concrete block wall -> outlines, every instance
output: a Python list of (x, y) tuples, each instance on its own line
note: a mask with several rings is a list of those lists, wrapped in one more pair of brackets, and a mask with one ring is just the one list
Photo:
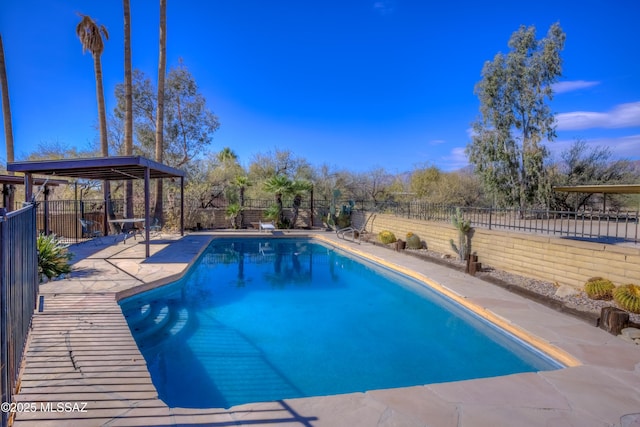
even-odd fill
[[(476, 253), (483, 265), (525, 276), (571, 286), (581, 289), (587, 279), (594, 276), (606, 277), (618, 285), (630, 283), (640, 284), (640, 245), (623, 246), (574, 240), (560, 237), (483, 229), (478, 228), (473, 231), (471, 242), (472, 252)], [(451, 224), (407, 219), (383, 214), (375, 214), (366, 230), (375, 235), (383, 230), (393, 231), (397, 238), (405, 240), (407, 231), (416, 234), (426, 243), (428, 249), (441, 253), (455, 255), (449, 243), (450, 238), (457, 244), (457, 231)], [(361, 213), (357, 213), (353, 219), (355, 224), (361, 225), (366, 219)]]

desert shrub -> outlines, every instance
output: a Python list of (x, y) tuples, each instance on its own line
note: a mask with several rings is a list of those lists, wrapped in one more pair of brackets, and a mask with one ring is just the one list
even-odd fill
[(422, 242), (420, 239), (417, 235), (411, 232), (408, 232), (406, 236), (406, 247), (409, 249), (421, 249), (423, 245), (422, 246)]
[(378, 237), (379, 241), (384, 244), (388, 244), (393, 243), (397, 240), (395, 236), (391, 231), (386, 230), (379, 232)]
[(613, 296), (613, 291), (615, 286), (610, 280), (599, 277), (594, 277), (585, 282), (584, 289), (587, 295), (590, 299), (599, 300), (611, 300)]
[(630, 312), (640, 314), (640, 286), (633, 284), (622, 285), (613, 290), (613, 297), (616, 302), (621, 308)]

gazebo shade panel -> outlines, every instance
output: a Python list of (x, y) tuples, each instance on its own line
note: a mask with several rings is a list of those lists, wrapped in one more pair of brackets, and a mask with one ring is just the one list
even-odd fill
[(104, 180), (109, 181), (116, 180), (145, 179), (145, 170), (149, 169), (150, 179), (162, 178), (185, 177), (185, 172), (139, 156), (119, 156), (117, 157), (91, 158), (80, 158), (65, 160), (52, 160), (16, 162), (7, 164), (7, 170), (15, 172), (95, 180)]
[(586, 185), (564, 186), (554, 186), (553, 191), (566, 192), (596, 193), (630, 194), (640, 194), (640, 184), (618, 184), (614, 185)]

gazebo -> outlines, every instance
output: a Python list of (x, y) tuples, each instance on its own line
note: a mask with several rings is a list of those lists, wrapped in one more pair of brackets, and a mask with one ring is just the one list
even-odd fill
[[(37, 182), (33, 175), (38, 175), (107, 181), (138, 179), (144, 179), (144, 217), (146, 226), (145, 231), (146, 257), (150, 256), (149, 243), (150, 235), (149, 231), (150, 219), (149, 197), (150, 193), (149, 185), (150, 179), (175, 178), (180, 178), (180, 233), (184, 236), (184, 172), (174, 168), (148, 159), (140, 156), (116, 156), (116, 157), (82, 158), (63, 160), (52, 160), (13, 162), (7, 164), (7, 171), (24, 173), (25, 201), (30, 202), (33, 198), (33, 186)], [(105, 214), (105, 230), (107, 220)]]
[(593, 185), (585, 185), (563, 186), (554, 186), (552, 190), (559, 192), (568, 192), (591, 193), (599, 193), (603, 194), (603, 211), (606, 211), (606, 194), (640, 194), (640, 184), (613, 184), (609, 185), (603, 184), (595, 184)]

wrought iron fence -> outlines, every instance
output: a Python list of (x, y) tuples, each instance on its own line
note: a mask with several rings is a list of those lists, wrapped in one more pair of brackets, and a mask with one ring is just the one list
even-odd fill
[[(581, 238), (612, 243), (623, 241), (639, 243), (639, 211), (609, 211), (605, 212), (593, 210), (571, 211), (558, 211), (550, 210), (467, 207), (459, 207), (465, 218), (471, 221), (472, 226), (491, 229), (500, 229)], [(412, 219), (446, 222), (450, 222), (458, 207), (420, 202), (387, 204), (381, 211)]]
[[(0, 402), (11, 402), (18, 377), (20, 364), (31, 322), (31, 318), (36, 305), (38, 281), (36, 239), (36, 209), (34, 205), (30, 205), (0, 217), (0, 339)], [(8, 425), (8, 413), (0, 410), (1, 427)]]
[[(485, 207), (460, 207), (466, 219), (469, 219), (474, 227), (509, 230), (590, 239), (598, 239), (609, 242), (624, 241), (639, 242), (639, 211), (562, 211), (527, 209), (516, 209)], [(62, 200), (42, 202), (38, 207), (38, 228), (39, 232), (54, 233), (71, 243), (85, 240), (79, 219), (86, 219), (98, 224), (103, 224), (105, 212), (105, 204), (103, 200), (87, 200), (83, 201)], [(353, 209), (368, 212), (384, 212), (407, 218), (443, 222), (449, 222), (457, 207), (453, 206), (429, 203), (421, 201), (399, 202), (353, 201)], [(194, 228), (199, 220), (188, 213), (225, 209), (230, 205), (226, 199), (215, 199), (215, 203), (208, 202), (204, 205), (201, 200), (189, 199), (185, 201), (185, 227)], [(307, 198), (302, 200), (301, 210), (314, 208), (314, 215), (325, 216), (334, 202), (337, 208), (351, 205), (349, 200), (332, 201), (317, 198), (312, 201)], [(245, 209), (267, 209), (275, 203), (274, 199), (247, 199), (243, 200)], [(109, 213), (118, 217), (123, 217), (124, 200), (112, 200), (108, 206)], [(134, 215), (143, 216), (143, 203), (134, 203)], [(172, 206), (180, 205), (175, 200), (165, 202), (165, 217)], [(285, 199), (282, 206), (286, 209), (292, 209), (293, 199)]]

